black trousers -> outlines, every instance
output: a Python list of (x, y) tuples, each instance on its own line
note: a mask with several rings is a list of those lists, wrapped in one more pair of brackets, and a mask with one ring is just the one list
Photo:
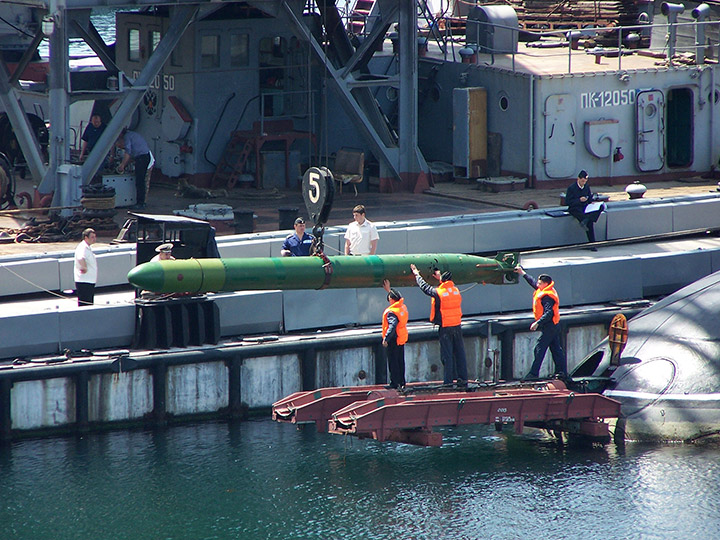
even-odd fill
[(549, 324), (544, 327), (534, 349), (534, 361), (531, 368), (530, 373), (533, 377), (538, 377), (545, 356), (548, 348), (550, 348), (555, 366), (555, 374), (567, 375), (567, 364), (566, 357), (561, 342), (561, 328), (559, 324)]
[(406, 384), (405, 376), (404, 345), (397, 345), (397, 339), (395, 338), (388, 342), (387, 348), (385, 348), (390, 376), (390, 387), (397, 388)]
[(589, 242), (595, 242), (594, 224), (598, 221), (601, 211), (586, 213), (582, 210), (569, 210), (569, 213), (579, 221), (586, 229), (587, 238)]
[(452, 384), (456, 378), (459, 381), (467, 381), (468, 376), (467, 372), (466, 357), (461, 328), (460, 326), (452, 327), (439, 327), (439, 340), (440, 344), (441, 360), (444, 366), (444, 384)]
[(134, 159), (136, 194), (136, 202), (138, 205), (145, 204), (146, 194), (146, 175), (150, 160), (150, 154), (148, 153), (137, 156)]
[(91, 283), (83, 282), (75, 282), (76, 293), (78, 300), (78, 306), (82, 307), (85, 306), (92, 305), (94, 302), (94, 292), (95, 284)]

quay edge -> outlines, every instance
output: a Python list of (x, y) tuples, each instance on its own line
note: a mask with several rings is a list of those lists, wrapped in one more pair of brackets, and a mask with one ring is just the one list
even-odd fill
[[(346, 330), (268, 340), (228, 342), (217, 346), (159, 351), (109, 351), (102, 356), (77, 357), (70, 359), (49, 358), (46, 363), (0, 368), (0, 440), (9, 440), (28, 437), (147, 425), (157, 425), (210, 418), (242, 417), (249, 413), (265, 413), (275, 401), (293, 392), (329, 386), (351, 386), (387, 383), (386, 367), (377, 328)], [(536, 336), (528, 331), (530, 315), (517, 317), (475, 318), (463, 322), (470, 378), (481, 380), (510, 379), (528, 369)], [(618, 310), (610, 306), (562, 314), (569, 359), (579, 359), (588, 348), (606, 335), (609, 322)], [(406, 346), (407, 379), (415, 381), (437, 380), (442, 372), (435, 329), (425, 323), (411, 325), (409, 342)], [(621, 310), (629, 317), (641, 309), (637, 306)], [(541, 375), (549, 376), (553, 362), (548, 360)]]

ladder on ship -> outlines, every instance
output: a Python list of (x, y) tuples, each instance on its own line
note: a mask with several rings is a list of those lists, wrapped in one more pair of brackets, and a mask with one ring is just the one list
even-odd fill
[(254, 138), (245, 136), (243, 134), (236, 132), (231, 137), (216, 168), (211, 184), (214, 188), (222, 186), (231, 189), (235, 186), (240, 176), (243, 172), (249, 156), (254, 151), (256, 142)]
[(349, 32), (356, 35), (361, 35), (365, 33), (369, 26), (372, 26), (370, 19), (375, 4), (375, 0), (357, 0), (349, 15), (348, 28)]

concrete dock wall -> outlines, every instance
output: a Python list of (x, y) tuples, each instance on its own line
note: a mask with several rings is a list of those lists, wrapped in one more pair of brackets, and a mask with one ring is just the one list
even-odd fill
[[(254, 344), (239, 342), (222, 346), (148, 353), (120, 351), (103, 359), (93, 357), (72, 359), (61, 363), (29, 365), (0, 370), (0, 439), (7, 439), (33, 435), (71, 432), (131, 424), (161, 424), (204, 416), (224, 417), (244, 414), (249, 410), (267, 409), (277, 400), (294, 392), (330, 386), (352, 386), (387, 383), (387, 373), (378, 330), (355, 330), (328, 335), (297, 337), (283, 341)], [(518, 378), (528, 371), (537, 334), (528, 331), (530, 317), (503, 319), (473, 319), (463, 323), (470, 379), (486, 380)], [(406, 347), (406, 376), (408, 381), (442, 380), (437, 331), (426, 323), (410, 328), (410, 340)], [(600, 309), (562, 315), (571, 368), (575, 366), (589, 349), (604, 336), (611, 317), (617, 310)], [(552, 375), (553, 364), (548, 353), (541, 375)], [(627, 310), (629, 317), (636, 310)]]

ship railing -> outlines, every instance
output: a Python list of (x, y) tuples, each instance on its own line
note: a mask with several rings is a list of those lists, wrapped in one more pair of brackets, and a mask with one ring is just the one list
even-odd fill
[[(549, 52), (542, 54), (543, 58), (554, 56), (568, 56), (568, 73), (572, 73), (572, 65), (573, 53), (580, 54), (584, 52), (575, 47), (573, 41), (585, 37), (600, 36), (613, 33), (617, 33), (617, 48), (599, 47), (585, 50), (584, 54), (611, 57), (617, 56), (618, 71), (622, 70), (623, 57), (640, 50), (637, 43), (642, 36), (650, 37), (650, 46), (643, 49), (653, 52), (658, 52), (666, 55), (669, 66), (689, 63), (689, 59), (682, 60), (683, 53), (695, 54), (695, 61), (700, 58), (702, 63), (706, 57), (706, 51), (710, 51), (708, 58), (718, 59), (720, 48), (716, 39), (708, 39), (711, 30), (714, 36), (720, 35), (720, 21), (697, 21), (686, 22), (666, 22), (621, 26), (589, 27), (578, 29), (547, 30), (537, 31), (502, 25), (495, 22), (473, 21), (477, 29), (474, 42), (464, 38), (465, 46), (473, 50), (476, 64), (489, 64), (481, 55), (490, 56), (490, 65), (494, 64), (496, 55), (510, 55), (512, 72), (516, 71), (516, 56), (534, 56), (526, 52), (518, 52), (516, 46), (510, 49), (493, 47), (486, 44), (480, 45), (482, 37), (486, 35), (494, 36), (498, 29), (512, 34), (512, 42), (517, 44), (521, 33), (526, 36), (536, 36), (538, 42), (557, 43), (558, 48), (567, 46), (567, 52), (563, 51), (555, 55)], [(666, 30), (666, 38), (660, 47), (653, 46), (653, 37), (660, 36), (662, 30)], [(686, 40), (690, 39), (694, 42), (689, 45), (677, 45), (674, 37), (683, 31), (688, 31), (679, 36)], [(699, 36), (705, 36), (703, 44), (699, 42)], [(484, 29), (481, 34), (481, 26), (489, 27)]]

